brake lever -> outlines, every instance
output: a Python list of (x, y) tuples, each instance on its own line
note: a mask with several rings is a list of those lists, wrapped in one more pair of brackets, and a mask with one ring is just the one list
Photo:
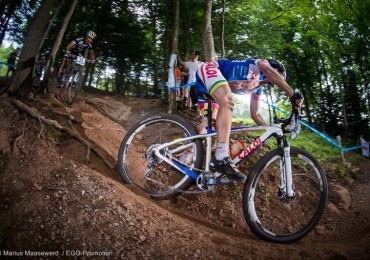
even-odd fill
[(286, 128), (290, 124), (293, 119), (293, 116), (296, 122), (294, 123), (297, 123), (300, 117), (300, 111), (298, 109), (294, 108), (293, 108), (291, 113), (290, 113), (289, 117), (285, 119), (281, 119), (282, 123), (281, 126), (283, 130), (283, 131), (287, 131)]

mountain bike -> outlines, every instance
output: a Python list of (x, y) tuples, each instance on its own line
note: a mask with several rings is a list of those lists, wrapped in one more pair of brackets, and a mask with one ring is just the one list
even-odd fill
[(76, 98), (80, 89), (82, 84), (83, 68), (86, 62), (92, 63), (92, 61), (85, 58), (81, 55), (76, 55), (70, 54), (64, 69), (61, 75), (61, 82), (60, 87), (57, 88), (57, 94), (60, 99), (68, 105), (72, 105)]
[[(293, 112), (287, 119), (275, 124), (256, 126), (244, 126), (232, 128), (230, 132), (249, 143), (232, 160), (238, 166), (244, 160), (264, 145), (268, 139), (276, 139), (276, 148), (262, 156), (250, 169), (242, 194), (243, 211), (246, 222), (255, 235), (264, 240), (279, 243), (291, 243), (299, 240), (306, 236), (320, 220), (327, 202), (328, 192), (328, 185), (324, 171), (313, 155), (303, 149), (289, 146), (289, 135), (295, 139), (300, 131), (300, 125), (297, 113)], [(176, 115), (168, 114), (149, 116), (134, 125), (126, 134), (120, 146), (118, 157), (118, 163), (119, 173), (125, 183), (135, 185), (143, 190), (153, 198), (158, 200), (167, 199), (189, 192), (205, 192), (213, 190), (218, 185), (234, 184), (235, 181), (224, 176), (210, 171), (209, 166), (212, 154), (212, 139), (218, 135), (212, 128), (211, 104), (208, 100), (207, 116), (208, 125), (206, 134), (199, 134), (193, 124)], [(251, 140), (247, 138), (251, 133), (258, 135)]]

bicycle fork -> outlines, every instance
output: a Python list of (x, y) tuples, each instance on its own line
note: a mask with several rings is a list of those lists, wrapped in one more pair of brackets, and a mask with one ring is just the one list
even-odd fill
[(290, 147), (289, 143), (285, 140), (284, 141), (284, 146), (283, 148), (284, 152), (283, 156), (280, 161), (280, 177), (279, 192), (279, 196), (283, 199), (294, 199), (296, 196), (296, 192), (295, 194), (294, 187), (292, 173), (291, 161), (290, 152)]

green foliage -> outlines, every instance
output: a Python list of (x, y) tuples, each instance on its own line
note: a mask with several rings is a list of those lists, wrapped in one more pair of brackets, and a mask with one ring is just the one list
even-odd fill
[(340, 150), (322, 138), (311, 131), (306, 129), (302, 125), (302, 131), (296, 139), (290, 141), (291, 145), (302, 148), (308, 151), (314, 155), (319, 161), (323, 161), (334, 158), (340, 158), (341, 154)]
[[(9, 56), (11, 52), (12, 52), (16, 49), (15, 48), (13, 45), (11, 45), (6, 48), (5, 47), (1, 45), (0, 48), (0, 62), (2, 62), (6, 63)], [(8, 68), (9, 67), (4, 64), (0, 64), (0, 77), (4, 77), (6, 74)]]
[[(305, 99), (303, 110), (303, 119), (320, 130), (333, 136), (337, 135), (338, 125), (344, 125), (343, 137), (357, 140), (360, 135), (370, 136), (370, 62), (370, 39), (369, 35), (370, 17), (363, 12), (370, 10), (370, 1), (356, 0), (332, 1), (316, 0), (287, 1), (265, 0), (248, 1), (242, 0), (215, 0), (213, 4), (212, 18), (216, 52), (221, 55), (222, 47), (222, 13), (225, 6), (224, 40), (227, 57), (275, 58), (281, 60), (287, 68), (289, 85), (303, 92)], [(75, 12), (65, 34), (62, 45), (91, 29), (95, 30), (98, 36), (94, 44), (98, 59), (95, 72), (95, 83), (99, 88), (124, 94), (158, 94), (160, 82), (167, 82), (168, 58), (170, 54), (174, 12), (173, 1), (161, 0), (109, 0), (80, 0)], [(179, 53), (185, 60), (194, 49), (203, 51), (202, 32), (204, 0), (188, 0), (180, 2)], [(37, 0), (27, 1), (23, 0), (12, 19), (6, 34), (14, 41), (21, 43), (32, 17), (41, 1)], [(60, 28), (71, 1), (64, 1), (64, 5), (53, 25), (41, 51), (47, 54)], [(274, 88), (271, 95), (272, 101), (288, 111), (290, 106), (283, 92), (278, 88)], [(247, 117), (242, 112), (238, 111), (237, 117)], [(61, 60), (61, 51), (56, 60)]]

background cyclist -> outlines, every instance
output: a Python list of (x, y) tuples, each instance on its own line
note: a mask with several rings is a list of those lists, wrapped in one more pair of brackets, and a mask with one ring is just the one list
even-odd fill
[(94, 64), (95, 60), (95, 55), (93, 49), (92, 42), (95, 38), (96, 36), (95, 32), (91, 31), (88, 31), (86, 35), (84, 37), (80, 37), (68, 43), (65, 48), (65, 54), (58, 72), (58, 86), (60, 86), (61, 80), (61, 76), (64, 68), (67, 62), (67, 60), (70, 55), (70, 54), (77, 55), (81, 54), (81, 53), (87, 49), (89, 54), (89, 58)]
[(228, 59), (222, 59), (217, 62), (208, 62), (202, 65), (197, 72), (197, 83), (199, 88), (199, 92), (204, 92), (208, 93), (215, 99), (219, 106), (216, 121), (217, 139), (215, 155), (210, 164), (210, 168), (231, 178), (241, 181), (245, 180), (246, 176), (240, 172), (230, 158), (230, 149), (229, 144), (230, 132), (232, 121), (232, 113), (234, 104), (231, 90), (246, 90), (251, 92), (251, 118), (258, 124), (265, 124), (265, 122), (259, 113), (259, 109), (260, 96), (262, 92), (262, 85), (266, 83), (276, 86), (283, 90), (292, 101), (296, 109), (300, 109), (303, 102), (303, 95), (299, 92), (295, 93), (285, 80), (286, 72), (284, 65), (279, 61), (272, 59), (240, 59), (236, 60)]

